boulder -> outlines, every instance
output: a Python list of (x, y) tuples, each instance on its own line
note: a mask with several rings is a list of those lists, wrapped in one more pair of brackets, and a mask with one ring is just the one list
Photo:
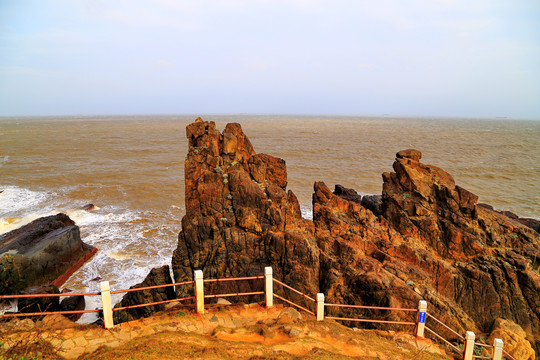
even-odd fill
[[(59, 311), (73, 311), (84, 310), (86, 305), (84, 296), (71, 296), (69, 297), (64, 297), (61, 301), (59, 305)], [(82, 315), (83, 314), (72, 314), (64, 315), (73, 321), (77, 321)]]
[(382, 201), (382, 195), (366, 195), (362, 197), (361, 205), (367, 209), (368, 209), (373, 212), (373, 214), (377, 216), (380, 215), (380, 208)]
[(503, 340), (504, 344), (503, 349), (516, 359), (525, 360), (535, 360), (535, 353), (531, 345), (527, 340), (525, 331), (517, 324), (511, 321), (500, 318), (497, 318), (494, 323), (493, 328), (488, 340), (490, 344), (493, 344), (494, 339), (497, 338)]
[(353, 189), (346, 188), (341, 185), (337, 184), (335, 186), (334, 194), (346, 200), (361, 203), (362, 197)]
[[(59, 307), (59, 297), (26, 297), (18, 299), (18, 311), (22, 313), (29, 313), (58, 311)], [(23, 290), (19, 293), (23, 295), (46, 294), (59, 294), (60, 292), (58, 288), (55, 285), (49, 284), (45, 285), (30, 287)]]
[(409, 159), (414, 161), (419, 162), (422, 156), (421, 152), (417, 150), (413, 149), (409, 149), (400, 151), (396, 154), (396, 158), (401, 159)]
[(297, 310), (292, 307), (287, 307), (279, 314), (276, 320), (277, 325), (278, 324), (288, 324), (295, 323), (302, 320), (303, 318), (302, 316)]
[(540, 220), (531, 218), (518, 218), (517, 221), (526, 226), (534, 230), (538, 233), (540, 233)]
[(76, 270), (95, 253), (96, 249), (82, 242), (78, 226), (65, 214), (59, 214), (40, 218), (26, 225), (0, 236), (0, 294), (16, 294), (24, 288), (37, 285), (52, 283), (59, 287)]
[[(120, 302), (114, 308), (157, 302), (175, 299), (174, 290), (172, 286), (159, 288), (130, 292), (125, 294)], [(122, 310), (113, 312), (113, 317), (114, 323), (119, 323), (134, 320), (143, 317), (147, 317), (157, 312), (165, 309), (165, 304), (154, 305)], [(144, 281), (131, 287), (131, 289), (168, 284), (172, 284), (169, 266), (166, 265), (159, 268), (153, 268), (144, 280)]]

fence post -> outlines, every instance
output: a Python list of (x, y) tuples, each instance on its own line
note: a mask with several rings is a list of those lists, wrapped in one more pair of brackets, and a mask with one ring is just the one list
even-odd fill
[(463, 352), (463, 360), (472, 360), (473, 358), (474, 346), (475, 340), (475, 336), (474, 332), (470, 331), (467, 331), (466, 334), (465, 338), (466, 338), (465, 344)]
[(266, 308), (270, 308), (273, 307), (273, 274), (272, 267), (265, 267), (265, 298)]
[(198, 314), (203, 314), (204, 312), (204, 287), (203, 274), (202, 270), (195, 270), (194, 273), (195, 286), (196, 306), (196, 310)]
[(420, 300), (419, 303), (418, 308), (419, 312), (418, 317), (416, 331), (416, 337), (424, 338), (424, 334), (426, 318), (427, 306), (427, 302), (423, 300)]
[(101, 291), (101, 296), (103, 313), (104, 327), (107, 329), (114, 327), (113, 317), (112, 310), (112, 304), (110, 290), (109, 281), (104, 281), (100, 283)]
[(324, 320), (324, 298), (325, 298), (323, 293), (318, 293), (317, 296), (317, 309), (316, 313), (317, 321), (321, 321)]
[(493, 349), (492, 360), (502, 360), (503, 348), (504, 343), (502, 339), (495, 338), (493, 346)]

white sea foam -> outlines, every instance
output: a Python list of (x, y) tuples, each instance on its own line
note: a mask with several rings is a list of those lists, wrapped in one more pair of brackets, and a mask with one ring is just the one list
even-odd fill
[(30, 211), (35, 210), (49, 198), (54, 194), (42, 191), (35, 191), (15, 186), (0, 186), (0, 190), (4, 190), (0, 195), (0, 217), (9, 216), (17, 216), (17, 213), (22, 211), (27, 214)]
[(5, 155), (7, 156), (5, 156), (1, 159), (0, 160), (0, 167), (4, 165), (4, 164), (8, 162), (9, 158), (9, 156)]
[[(67, 213), (71, 218), (75, 220), (80, 227), (83, 241), (98, 248), (97, 254), (71, 277), (63, 286), (78, 291), (90, 292), (99, 291), (100, 282), (107, 280), (113, 290), (126, 289), (142, 281), (153, 267), (158, 267), (170, 263), (171, 256), (176, 244), (174, 232), (163, 227), (153, 227), (152, 217), (158, 216), (151, 211), (142, 211), (124, 210), (117, 207), (105, 206), (98, 211), (92, 212), (77, 210)], [(101, 306), (99, 297), (87, 297), (87, 309), (93, 309)], [(95, 319), (95, 315), (88, 314), (79, 321), (84, 323), (91, 322)], [(112, 298), (113, 303), (119, 302), (124, 294), (118, 294)], [(91, 281), (96, 278), (101, 278), (101, 281)]]
[[(164, 224), (162, 216), (174, 216), (170, 214), (157, 214), (151, 211), (127, 210), (117, 206), (103, 206), (92, 211), (80, 210), (80, 203), (69, 202), (69, 189), (60, 189), (56, 192), (35, 191), (14, 186), (2, 186), (0, 196), (0, 233), (12, 230), (43, 216), (64, 212), (80, 227), (82, 241), (99, 249), (95, 256), (75, 273), (63, 286), (77, 292), (93, 292), (100, 291), (100, 281), (91, 281), (96, 278), (109, 281), (113, 290), (126, 289), (142, 281), (152, 268), (170, 264), (171, 255), (176, 245), (176, 234), (179, 229), (171, 229)], [(99, 296), (86, 297), (87, 309), (93, 309), (101, 307)], [(85, 314), (79, 321), (83, 323), (94, 322), (96, 314)], [(113, 303), (119, 302), (124, 294), (113, 295)]]
[(300, 208), (302, 216), (305, 219), (313, 220), (313, 210), (311, 206), (301, 206)]
[(58, 198), (58, 194), (54, 192), (39, 191), (31, 190), (14, 186), (0, 186), (1, 193), (0, 194), (0, 234), (10, 231), (26, 224), (40, 217), (55, 214), (56, 203)]

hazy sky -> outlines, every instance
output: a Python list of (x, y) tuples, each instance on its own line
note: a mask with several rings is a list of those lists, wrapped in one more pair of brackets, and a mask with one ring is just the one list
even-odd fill
[(540, 118), (540, 0), (187, 0), (102, 0), (36, 1), (0, 0), (0, 115), (269, 113), (294, 114), (380, 114)]

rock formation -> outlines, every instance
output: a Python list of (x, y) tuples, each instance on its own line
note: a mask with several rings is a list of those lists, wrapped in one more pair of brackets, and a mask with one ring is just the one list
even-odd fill
[[(195, 269), (203, 270), (206, 278), (260, 275), (264, 266), (273, 266), (275, 277), (312, 296), (318, 292), (326, 293), (327, 302), (415, 308), (420, 299), (428, 300), (430, 312), (461, 333), (467, 330), (489, 333), (496, 318), (503, 317), (522, 326), (528, 340), (538, 349), (540, 342), (540, 277), (538, 273), (540, 246), (538, 233), (505, 216), (477, 206), (477, 196), (456, 185), (452, 177), (442, 169), (421, 163), (421, 152), (411, 149), (397, 153), (392, 172), (383, 174), (383, 190), (381, 198), (370, 201), (377, 214), (364, 206), (354, 190), (337, 187), (334, 194), (324, 183), (315, 182), (313, 198), (313, 221), (302, 219), (296, 195), (286, 189), (287, 175), (284, 161), (266, 154), (257, 154), (238, 124), (228, 124), (222, 134), (215, 129), (215, 124), (198, 119), (187, 127), (189, 149), (185, 163), (186, 211), (172, 263), (175, 281), (191, 280)], [(381, 312), (355, 312), (364, 316), (411, 321), (411, 313)], [(238, 285), (234, 290), (259, 290), (261, 283)], [(334, 314), (348, 315), (352, 312), (333, 309)], [(215, 292), (233, 290), (221, 288), (208, 290)], [(187, 295), (180, 288), (177, 295)]]
[(56, 215), (40, 218), (26, 225), (0, 236), (0, 294), (17, 294), (21, 289), (32, 286), (52, 283), (57, 286), (61, 286), (63, 282), (98, 250), (82, 242), (78, 226), (66, 215), (61, 213)]
[[(173, 287), (166, 287), (129, 292), (123, 297), (121, 302), (116, 304), (115, 308), (164, 301), (174, 299), (175, 295)], [(117, 323), (129, 321), (143, 317), (147, 317), (156, 312), (164, 310), (166, 304), (159, 304), (150, 306), (114, 311), (113, 316), (114, 323)], [(144, 281), (130, 288), (132, 289), (167, 284), (172, 284), (169, 266), (166, 265), (159, 268), (153, 268), (147, 276)]]
[(478, 206), (498, 213), (503, 215), (516, 221), (534, 230), (539, 233), (540, 233), (540, 220), (531, 218), (523, 218), (509, 211), (499, 211), (494, 209), (491, 205), (483, 203), (478, 203)]
[(504, 350), (516, 359), (525, 360), (535, 360), (535, 353), (530, 344), (526, 339), (526, 334), (520, 326), (510, 321), (501, 318), (497, 318), (494, 323), (492, 331), (488, 340), (491, 344), (496, 337), (504, 341)]
[[(314, 294), (318, 289), (318, 259), (319, 251), (315, 240), (313, 223), (302, 218), (299, 204), (295, 195), (286, 189), (287, 179), (285, 161), (265, 154), (256, 154), (250, 142), (244, 134), (239, 124), (228, 124), (222, 134), (215, 128), (215, 124), (198, 119), (187, 127), (187, 136), (189, 140), (189, 149), (185, 164), (185, 190), (186, 214), (183, 218), (178, 246), (173, 255), (172, 263), (175, 279), (181, 281), (192, 278), (194, 270), (201, 269), (208, 278), (230, 276), (260, 275), (264, 266), (273, 265), (276, 276), (293, 285), (301, 285), (304, 290)], [(260, 282), (218, 285), (218, 291), (260, 289)], [(185, 295), (181, 288), (178, 295)]]
[[(85, 296), (70, 296), (68, 297), (64, 297), (60, 302), (59, 307), (59, 311), (72, 311), (85, 310), (86, 305)], [(83, 314), (67, 314), (66, 317), (73, 321), (77, 321)]]

